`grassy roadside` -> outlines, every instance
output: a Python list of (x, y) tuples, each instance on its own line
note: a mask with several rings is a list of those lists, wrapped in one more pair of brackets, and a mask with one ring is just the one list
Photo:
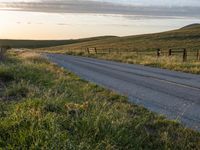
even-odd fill
[(138, 64), (153, 67), (166, 69), (183, 72), (195, 74), (200, 74), (200, 61), (198, 61), (188, 60), (187, 62), (183, 62), (181, 56), (173, 56), (169, 57), (165, 56), (162, 56), (158, 58), (154, 55), (141, 55), (137, 56), (136, 53), (114, 53), (108, 54), (110, 53), (100, 54), (88, 54), (84, 52), (81, 51), (73, 52), (65, 50), (57, 51), (59, 50), (52, 51), (48, 51), (48, 50), (45, 52), (64, 54), (69, 55), (80, 56), (96, 58), (106, 60), (121, 62), (131, 64)]
[(158, 58), (154, 56), (147, 56), (149, 55), (144, 56), (140, 56), (138, 57), (133, 54), (132, 55), (128, 54), (116, 54), (114, 55), (109, 54), (105, 55), (98, 55), (94, 57), (107, 60), (109, 60), (121, 62), (132, 64), (139, 64), (147, 66), (160, 68), (183, 72), (195, 74), (200, 74), (200, 61), (190, 61), (184, 62), (182, 61), (182, 57), (178, 56), (168, 57), (165, 56)]
[(139, 106), (128, 103), (126, 98), (118, 95), (110, 91), (84, 81), (69, 72), (50, 63), (46, 60), (41, 58), (38, 54), (24, 52), (20, 54), (12, 54), (7, 61), (0, 63), (0, 148), (9, 149), (82, 149), (163, 149), (198, 149), (200, 146), (200, 133), (185, 128), (176, 122), (167, 120), (163, 117), (155, 114)]

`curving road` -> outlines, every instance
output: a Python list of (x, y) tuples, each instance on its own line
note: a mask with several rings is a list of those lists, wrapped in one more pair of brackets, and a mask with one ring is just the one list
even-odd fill
[(187, 126), (200, 131), (200, 75), (196, 75), (183, 73), (161, 69), (153, 68), (140, 65), (136, 65), (126, 64), (96, 59), (83, 57), (63, 55), (61, 54), (45, 54), (50, 60), (65, 68), (75, 73), (84, 79), (88, 80), (105, 87), (116, 91), (123, 95), (128, 96), (130, 101), (143, 106), (155, 112), (166, 115), (169, 119), (175, 119), (180, 121)]

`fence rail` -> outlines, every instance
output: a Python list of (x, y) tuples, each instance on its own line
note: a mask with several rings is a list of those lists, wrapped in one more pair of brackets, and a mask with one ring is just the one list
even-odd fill
[(145, 56), (160, 57), (164, 56), (169, 57), (176, 56), (182, 58), (183, 63), (184, 62), (189, 60), (193, 60), (200, 61), (200, 49), (192, 50), (194, 49), (190, 50), (189, 48), (171, 48), (167, 50), (167, 49), (154, 48), (145, 50), (131, 49), (123, 49), (107, 48), (103, 48), (99, 49), (96, 47), (86, 47), (88, 48), (83, 48), (80, 50), (68, 50), (68, 52), (79, 52), (89, 54), (102, 54), (100, 55), (109, 54), (114, 54), (112, 53), (118, 54), (122, 54), (127, 53), (134, 54), (134, 55), (139, 57), (140, 56)]
[(178, 49), (169, 49), (169, 56), (171, 56), (175, 53), (179, 53), (183, 54), (183, 60), (184, 62), (187, 61), (188, 54), (186, 49), (184, 48), (180, 49), (176, 50)]

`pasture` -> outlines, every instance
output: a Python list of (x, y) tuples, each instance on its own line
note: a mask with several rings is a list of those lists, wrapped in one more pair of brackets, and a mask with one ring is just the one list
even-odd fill
[[(83, 42), (72, 44), (60, 46), (38, 49), (38, 51), (53, 53), (64, 53), (70, 55), (75, 55), (91, 57), (102, 59), (124, 62), (124, 63), (139, 64), (155, 67), (158, 67), (173, 70), (186, 72), (191, 73), (200, 74), (200, 66), (199, 55), (200, 47), (200, 25), (186, 27), (176, 30), (161, 33), (141, 35), (132, 36), (124, 37), (111, 37), (106, 39), (102, 39), (91, 41)], [(183, 58), (183, 52), (178, 53), (174, 53), (174, 51), (183, 51), (181, 50), (186, 49), (187, 58)], [(162, 50), (158, 58), (157, 49)], [(172, 51), (171, 55), (169, 55), (170, 48)]]

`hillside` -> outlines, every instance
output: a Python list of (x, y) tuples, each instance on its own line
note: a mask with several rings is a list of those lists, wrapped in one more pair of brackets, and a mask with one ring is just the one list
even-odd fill
[(192, 28), (200, 26), (200, 24), (198, 23), (194, 23), (196, 24), (191, 24), (184, 27), (182, 29)]
[(110, 48), (114, 49), (118, 49), (139, 50), (144, 50), (158, 48), (166, 49), (171, 48), (180, 48), (182, 47), (192, 49), (196, 49), (200, 48), (200, 25), (196, 24), (192, 25), (176, 30), (165, 32), (153, 34), (149, 34), (132, 36), (120, 37), (116, 37), (98, 40), (89, 41), (85, 42), (72, 44), (50, 48), (50, 49), (57, 50), (66, 50), (70, 49), (79, 50), (84, 49), (88, 47), (97, 47), (97, 49), (106, 49)]
[(68, 40), (8, 40), (4, 39), (0, 40), (0, 46), (4, 45), (8, 45), (14, 48), (36, 48), (49, 47), (61, 45), (65, 45), (70, 44), (83, 42), (96, 40), (103, 39), (101, 38), (106, 39), (114, 36), (104, 36), (102, 37), (95, 37), (82, 39), (72, 40), (74, 39)]
[[(161, 68), (190, 73), (196, 74), (200, 74), (200, 55), (197, 50), (200, 50), (200, 25), (196, 24), (191, 24), (193, 25), (186, 26), (180, 29), (175, 30), (166, 32), (151, 34), (141, 35), (122, 37), (115, 37), (107, 38), (79, 43), (60, 46), (41, 49), (41, 50), (53, 53), (64, 53), (70, 55), (78, 55), (108, 60), (133, 64), (139, 64), (148, 66)], [(183, 63), (183, 54), (181, 53), (177, 54), (173, 54), (173, 57), (168, 57), (168, 50), (172, 48), (187, 48), (187, 61)], [(88, 53), (85, 48), (91, 48), (96, 46), (97, 50), (97, 55), (94, 52)], [(156, 51), (157, 47), (161, 49), (161, 57), (158, 59)], [(197, 54), (199, 55), (197, 58)]]

